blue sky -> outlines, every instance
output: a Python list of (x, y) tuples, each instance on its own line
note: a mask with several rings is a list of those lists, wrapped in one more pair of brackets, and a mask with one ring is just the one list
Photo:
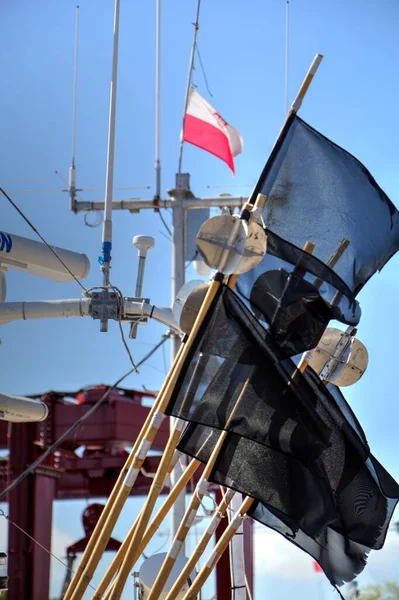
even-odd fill
[[(399, 6), (395, 0), (323, 0), (291, 0), (291, 23), (289, 96), (291, 101), (315, 53), (326, 55), (300, 113), (306, 121), (359, 158), (398, 207), (399, 127), (397, 117), (399, 44), (397, 38)], [(244, 153), (236, 159), (236, 178), (224, 163), (196, 148), (185, 146), (183, 168), (191, 174), (192, 190), (203, 196), (219, 193), (247, 194), (259, 175), (285, 116), (284, 62), (285, 0), (202, 0), (198, 43), (213, 98), (208, 96), (199, 64), (193, 79), (199, 90), (244, 137)], [(7, 190), (65, 188), (55, 169), (67, 176), (71, 155), (72, 83), (75, 7), (73, 0), (3, 1), (1, 10), (0, 185)], [(5, 392), (24, 394), (113, 382), (130, 367), (115, 323), (106, 335), (99, 332), (99, 324), (88, 319), (19, 322), (0, 327), (1, 352), (0, 389)], [(154, 117), (155, 1), (121, 0), (121, 19), (115, 169), (115, 186), (150, 185), (151, 191), (115, 192), (115, 199), (137, 196), (152, 197), (154, 180)], [(364, 427), (375, 455), (398, 480), (397, 453), (399, 410), (396, 397), (398, 261), (397, 256), (364, 288), (359, 297), (363, 313), (358, 335), (370, 352), (370, 366), (362, 381), (345, 393)], [(104, 186), (110, 73), (112, 54), (113, 6), (112, 0), (85, 0), (81, 4), (76, 157), (79, 188)], [(162, 76), (162, 193), (173, 187), (178, 158), (179, 137), (196, 0), (166, 0), (163, 7)], [(130, 241), (135, 234), (154, 235), (157, 245), (148, 258), (144, 292), (158, 306), (168, 305), (170, 297), (170, 247), (158, 216), (148, 210), (139, 214), (115, 213), (112, 281), (127, 295), (134, 292), (137, 258)], [(82, 216), (70, 214), (67, 194), (36, 193), (12, 195), (50, 243), (88, 254), (92, 267), (85, 286), (99, 285), (101, 277), (97, 259), (100, 252), (101, 228), (86, 228)], [(279, 598), (291, 593), (316, 600), (321, 596), (309, 560), (263, 531), (273, 551), (264, 555), (264, 538), (256, 558), (257, 598)], [(11, 271), (7, 275), (9, 301), (81, 297), (77, 283), (60, 284)], [(85, 502), (56, 504), (54, 524), (57, 550), (81, 536), (80, 514)], [(123, 383), (132, 387), (159, 387), (166, 372), (161, 352)], [(387, 548), (373, 557), (362, 581), (371, 582), (390, 576), (391, 557), (399, 555), (398, 541), (392, 533)], [(165, 329), (154, 322), (140, 329), (137, 340), (128, 343), (137, 361), (158, 341)], [(0, 198), (1, 230), (34, 238), (34, 234), (5, 200)], [(137, 506), (132, 500), (117, 532), (122, 537)], [(52, 593), (58, 593), (61, 572), (54, 570)], [(85, 200), (101, 199), (101, 193), (81, 193)], [(187, 279), (195, 277), (189, 269)]]

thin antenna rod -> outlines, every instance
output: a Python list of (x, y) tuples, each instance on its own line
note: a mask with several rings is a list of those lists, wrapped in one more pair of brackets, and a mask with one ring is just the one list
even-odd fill
[[(112, 243), (112, 201), (113, 187), (114, 165), (115, 131), (116, 104), (117, 86), (118, 49), (119, 41), (119, 24), (120, 0), (115, 0), (114, 25), (113, 48), (112, 76), (110, 90), (109, 128), (108, 135), (107, 167), (106, 174), (105, 197), (104, 216), (102, 238), (102, 255), (100, 258), (101, 267), (103, 272), (103, 286), (109, 286), (110, 280), (109, 274), (110, 270)], [(107, 331), (108, 327), (108, 319), (101, 319), (101, 332)]]
[(79, 39), (79, 5), (76, 8), (75, 42), (74, 59), (73, 93), (72, 118), (72, 152), (71, 165), (69, 169), (68, 191), (70, 199), (70, 209), (75, 212), (76, 208), (76, 178), (75, 157), (76, 135), (76, 115), (77, 93), (77, 83), (78, 61)]
[(156, 131), (155, 150), (155, 165), (156, 175), (155, 194), (159, 199), (161, 195), (161, 168), (160, 145), (160, 138), (161, 134), (160, 130), (161, 124), (160, 103), (161, 97), (161, 0), (156, 0), (156, 123), (155, 127)]
[(286, 36), (285, 59), (285, 110), (288, 114), (289, 106), (289, 36), (290, 14), (290, 5), (289, 0), (286, 0)]
[(76, 8), (76, 17), (75, 40), (74, 63), (74, 70), (73, 93), (73, 102), (72, 125), (72, 166), (75, 167), (75, 156), (76, 134), (76, 112), (77, 90), (77, 84), (78, 62), (79, 40), (79, 5)]
[(183, 136), (186, 116), (187, 109), (188, 105), (193, 71), (194, 69), (194, 64), (196, 44), (197, 34), (199, 27), (199, 17), (201, 0), (198, 0), (197, 9), (196, 19), (194, 25), (194, 31), (193, 42), (191, 50), (189, 71), (188, 76), (186, 91), (184, 111), (183, 117), (182, 128), (182, 134), (180, 144), (180, 151), (179, 160), (178, 173), (181, 173), (184, 142)]

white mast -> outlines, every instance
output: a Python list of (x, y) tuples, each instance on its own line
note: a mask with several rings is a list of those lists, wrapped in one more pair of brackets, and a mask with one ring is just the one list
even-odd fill
[[(117, 84), (118, 51), (119, 37), (119, 22), (120, 0), (115, 0), (114, 25), (113, 48), (112, 76), (110, 90), (110, 99), (109, 122), (108, 140), (107, 163), (105, 193), (105, 199), (104, 216), (102, 238), (102, 253), (101, 260), (103, 275), (103, 286), (109, 286), (110, 280), (110, 268), (112, 244), (112, 203), (114, 164), (115, 128), (116, 106)], [(100, 331), (105, 332), (108, 330), (108, 320), (105, 318), (101, 320), (101, 326)]]

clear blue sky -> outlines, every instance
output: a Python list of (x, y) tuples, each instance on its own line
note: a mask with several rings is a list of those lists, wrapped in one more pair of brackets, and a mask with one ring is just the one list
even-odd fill
[[(399, 6), (396, 0), (323, 0), (291, 0), (290, 89), (291, 101), (315, 53), (326, 55), (300, 113), (306, 121), (361, 159), (398, 207), (399, 127), (397, 117), (399, 46), (398, 40)], [(285, 0), (202, 0), (198, 42), (213, 98), (209, 98), (198, 63), (194, 81), (199, 90), (244, 137), (244, 153), (236, 159), (235, 180), (225, 164), (195, 147), (185, 148), (183, 169), (191, 173), (192, 188), (198, 196), (226, 192), (246, 194), (259, 175), (285, 116), (284, 62), (285, 34)], [(72, 87), (75, 1), (7, 0), (1, 6), (0, 185), (9, 190), (65, 188), (53, 170), (67, 175), (71, 156)], [(115, 323), (111, 323), (109, 334), (100, 334), (98, 323), (87, 319), (20, 322), (0, 327), (0, 391), (12, 393), (33, 393), (113, 382), (130, 367)], [(121, 0), (119, 87), (117, 114), (115, 186), (151, 185), (151, 190), (130, 194), (151, 197), (154, 181), (154, 113), (155, 1)], [(359, 298), (363, 312), (358, 334), (370, 351), (370, 366), (362, 381), (346, 393), (367, 434), (375, 456), (399, 479), (397, 456), (399, 412), (396, 393), (398, 264), (397, 256), (363, 290)], [(84, 0), (81, 4), (80, 57), (78, 87), (77, 173), (79, 187), (100, 187), (104, 185), (113, 22), (112, 0)], [(196, 0), (167, 0), (163, 6), (162, 77), (162, 192), (174, 186), (184, 95), (196, 7)], [(158, 216), (149, 211), (136, 215), (114, 213), (114, 242), (112, 280), (126, 295), (133, 294), (137, 260), (131, 241), (135, 234), (154, 235), (157, 247), (149, 255), (144, 291), (158, 307), (170, 304), (170, 248)], [(92, 264), (86, 287), (101, 283), (98, 259), (102, 230), (85, 227), (82, 216), (70, 214), (67, 194), (14, 194), (15, 199), (50, 243), (88, 254)], [(308, 563), (271, 537), (267, 547), (260, 541), (256, 558), (257, 599), (277, 599), (293, 592), (299, 600), (320, 598), (320, 589)], [(80, 297), (78, 284), (58, 284), (12, 271), (7, 274), (9, 301)], [(56, 505), (54, 524), (58, 549), (81, 536), (80, 514), (85, 502)], [(394, 575), (392, 559), (399, 556), (399, 546), (393, 533), (389, 547), (377, 554), (362, 580), (367, 583)], [(159, 387), (166, 370), (161, 352), (123, 385), (134, 387)], [(139, 360), (159, 339), (165, 329), (154, 323), (140, 329), (137, 340), (129, 343), (134, 357)], [(0, 197), (1, 229), (28, 237), (35, 237), (18, 214)], [(54, 573), (52, 591), (59, 594), (60, 574), (57, 569)], [(127, 529), (128, 518), (124, 516), (117, 532), (120, 538)], [(83, 199), (101, 199), (101, 194), (82, 193)], [(219, 189), (207, 189), (208, 185), (227, 186)], [(124, 198), (130, 195), (117, 192), (115, 198)], [(138, 506), (132, 501), (129, 511), (134, 512)]]

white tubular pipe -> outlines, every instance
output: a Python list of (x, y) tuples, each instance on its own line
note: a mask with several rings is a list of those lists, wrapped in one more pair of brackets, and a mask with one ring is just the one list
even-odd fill
[[(232, 587), (232, 600), (246, 600), (247, 596), (246, 590), (245, 575), (244, 549), (243, 536), (243, 525), (241, 524), (230, 543), (230, 558)], [(242, 504), (242, 494), (236, 493), (233, 497), (231, 504), (231, 508), (234, 515)]]
[(48, 416), (48, 409), (47, 405), (39, 401), (24, 397), (4, 394), (0, 393), (0, 420), (3, 420), (15, 423), (35, 422), (42, 421)]
[(73, 281), (72, 275), (67, 271), (62, 263), (58, 260), (57, 256), (61, 259), (78, 280), (83, 279), (88, 275), (90, 268), (90, 263), (87, 255), (57, 247), (51, 246), (56, 255), (43, 243), (31, 239), (0, 231), (0, 264), (7, 268), (11, 268), (26, 272), (60, 282), (66, 282)]
[[(239, 207), (243, 206), (249, 197), (237, 196), (214, 196), (216, 197), (192, 198), (186, 198), (181, 201), (185, 209), (198, 209), (210, 207), (225, 207), (223, 206)], [(138, 212), (144, 209), (153, 209), (155, 208), (153, 199), (148, 199), (132, 198), (127, 200), (115, 201), (112, 202), (112, 210), (127, 210), (133, 212)], [(76, 212), (89, 211), (103, 211), (105, 205), (104, 201), (76, 201), (75, 206)], [(174, 206), (174, 201), (167, 199), (162, 199), (159, 203), (160, 208), (170, 208)]]
[(0, 304), (0, 324), (21, 320), (66, 317), (81, 317), (89, 315), (90, 304), (91, 300), (87, 298), (88, 299), (70, 300), (42, 301), (32, 302), (8, 302)]
[(124, 318), (127, 319), (135, 317), (145, 317), (152, 318), (164, 324), (173, 329), (177, 332), (183, 334), (182, 330), (178, 326), (174, 319), (170, 308), (158, 308), (152, 305), (142, 302), (125, 300), (124, 309)]

